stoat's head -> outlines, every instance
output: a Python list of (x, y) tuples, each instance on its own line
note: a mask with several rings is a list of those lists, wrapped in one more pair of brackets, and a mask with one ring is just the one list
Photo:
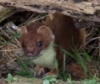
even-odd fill
[(27, 26), (24, 26), (20, 27), (21, 37), (20, 35), (20, 40), (22, 48), (23, 49), (25, 54), (27, 55), (25, 56), (31, 57), (35, 57), (39, 56), (40, 52), (48, 47), (51, 42), (54, 41), (54, 36), (50, 28), (42, 24), (38, 23), (33, 23)]

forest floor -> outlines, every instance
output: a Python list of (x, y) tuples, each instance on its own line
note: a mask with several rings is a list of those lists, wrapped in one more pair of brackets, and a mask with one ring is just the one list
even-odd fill
[[(43, 22), (48, 15), (49, 14), (41, 14), (33, 12), (23, 11), (22, 11), (14, 14), (0, 22), (0, 79), (0, 84), (5, 84), (4, 80), (7, 79), (9, 81), (10, 81), (9, 77), (13, 80), (12, 78), (15, 78), (12, 76), (18, 75), (15, 72), (16, 71), (23, 71), (23, 67), (24, 65), (19, 62), (21, 62), (18, 58), (20, 58), (22, 60), (24, 59), (19, 40), (20, 33), (19, 32), (19, 26), (24, 25), (26, 25), (32, 22), (37, 22), (35, 21), (42, 22)], [(86, 56), (80, 55), (84, 61), (83, 60), (83, 67), (81, 62), (73, 63), (69, 64), (71, 65), (66, 66), (68, 74), (69, 73), (70, 73), (70, 77), (66, 79), (69, 81), (69, 78), (76, 81), (86, 79), (92, 79), (89, 81), (87, 81), (91, 83), (90, 84), (96, 84), (94, 83), (94, 79), (95, 77), (97, 81), (99, 81), (100, 73), (100, 54), (100, 26), (97, 22), (96, 24), (95, 22), (94, 27), (90, 28), (89, 25), (87, 28), (86, 26), (85, 42), (83, 46), (82, 44), (82, 50), (78, 52), (78, 54), (80, 53), (85, 55)], [(28, 66), (28, 68), (33, 75), (34, 71), (32, 68), (32, 67)], [(40, 83), (35, 82), (34, 84), (41, 84), (42, 82), (39, 78), (38, 82)], [(77, 22), (77, 20), (75, 20), (75, 24), (80, 25), (80, 22)], [(75, 84), (88, 84), (90, 83), (82, 83), (78, 82)], [(91, 74), (86, 73), (85, 70), (89, 70), (87, 71)], [(22, 84), (22, 82), (20, 83), (15, 83), (18, 84)], [(81, 22), (81, 24), (84, 24), (84, 22)], [(65, 84), (67, 83), (62, 83), (60, 84)], [(18, 76), (17, 77), (20, 79), (20, 77)], [(48, 83), (43, 83), (46, 84), (50, 84)], [(23, 80), (27, 80), (26, 78)], [(70, 84), (72, 84), (71, 81)], [(49, 78), (44, 78), (47, 79)], [(15, 57), (19, 57), (17, 58)], [(79, 60), (81, 60), (80, 58)], [(25, 84), (24, 82), (23, 84)], [(24, 68), (25, 70), (25, 67)], [(84, 68), (85, 67), (87, 68)], [(54, 79), (55, 81), (55, 78)], [(92, 83), (91, 82), (92, 80)]]

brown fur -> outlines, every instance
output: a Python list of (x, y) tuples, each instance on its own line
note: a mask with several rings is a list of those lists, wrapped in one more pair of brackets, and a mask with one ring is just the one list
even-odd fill
[[(49, 45), (50, 41), (54, 40), (50, 37), (51, 32), (52, 33), (53, 33), (55, 37), (54, 42), (56, 44), (63, 48), (71, 53), (72, 53), (72, 48), (73, 50), (76, 46), (77, 49), (83, 44), (84, 40), (84, 35), (85, 29), (83, 28), (79, 29), (75, 28), (73, 20), (71, 17), (63, 15), (59, 13), (55, 13), (53, 14), (52, 14), (54, 18), (51, 21), (50, 17), (47, 18), (44, 23), (33, 23), (27, 26), (26, 27), (26, 28), (28, 32), (29, 33), (22, 33), (20, 40), (22, 45), (22, 47), (24, 51), (26, 54), (30, 52), (31, 53), (33, 53), (33, 56), (37, 56), (40, 52), (40, 51), (44, 49)], [(56, 47), (55, 46), (56, 56), (56, 57), (58, 61), (59, 65), (59, 69), (61, 69), (62, 65), (63, 57), (63, 53), (60, 48)], [(40, 31), (40, 33), (37, 32), (41, 26), (46, 26), (50, 28), (51, 29), (47, 29), (43, 31)], [(44, 45), (43, 46), (38, 48), (37, 46), (36, 48), (36, 42), (39, 42), (37, 41), (42, 41)], [(55, 73), (56, 73), (56, 70), (53, 70), (50, 72)], [(68, 55), (66, 59), (70, 58), (69, 57)]]
[[(78, 50), (79, 48), (83, 43), (84, 41), (85, 29), (83, 28), (79, 29), (75, 28), (75, 26), (72, 18), (68, 16), (63, 15), (59, 13), (54, 13), (56, 14), (53, 14), (54, 19), (52, 20), (49, 18), (46, 19), (45, 24), (51, 28), (55, 36), (55, 44), (56, 44), (60, 46), (71, 53), (72, 53), (72, 49), (75, 49), (75, 46)], [(59, 65), (62, 66), (63, 53), (62, 52), (59, 48), (56, 48), (57, 56), (58, 62), (59, 60)], [(67, 60), (69, 57), (70, 56), (67, 56)]]
[[(37, 31), (39, 27), (42, 26), (43, 24), (40, 23), (32, 23), (32, 24), (30, 24), (29, 26), (26, 27), (28, 32), (27, 33), (23, 33), (21, 34), (20, 40), (23, 50), (25, 51), (25, 54), (27, 54), (27, 53), (33, 53), (34, 54), (34, 56), (37, 56), (41, 50), (47, 47), (51, 40), (51, 38), (48, 38), (48, 33), (45, 33), (45, 32), (41, 32), (38, 34)], [(42, 41), (45, 45), (40, 48), (36, 48), (36, 42)], [(25, 47), (22, 45), (25, 44)], [(45, 35), (42, 34), (45, 33)], [(23, 31), (23, 28), (22, 31)], [(33, 51), (35, 51), (33, 52)], [(48, 31), (49, 32), (49, 31)], [(34, 37), (34, 38), (33, 37)], [(44, 39), (45, 38), (45, 39)], [(35, 53), (34, 52), (35, 52)]]

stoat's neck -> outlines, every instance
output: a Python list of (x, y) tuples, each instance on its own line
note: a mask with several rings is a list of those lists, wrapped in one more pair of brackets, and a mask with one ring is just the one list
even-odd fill
[(54, 42), (51, 42), (48, 47), (40, 52), (40, 54), (41, 56), (37, 58), (32, 60), (34, 63), (44, 67), (50, 68), (54, 69), (52, 68), (55, 68), (55, 59), (56, 53), (54, 47)]

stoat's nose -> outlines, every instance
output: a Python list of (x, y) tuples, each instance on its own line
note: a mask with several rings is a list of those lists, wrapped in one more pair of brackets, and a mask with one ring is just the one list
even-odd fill
[(28, 58), (29, 57), (32, 57), (33, 55), (33, 53), (27, 53)]

